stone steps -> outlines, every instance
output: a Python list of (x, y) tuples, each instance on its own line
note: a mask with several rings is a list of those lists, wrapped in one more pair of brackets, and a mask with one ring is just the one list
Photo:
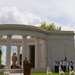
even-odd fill
[[(21, 69), (10, 69), (10, 73), (23, 73), (23, 70)], [(46, 72), (46, 69), (31, 69), (31, 72)], [(4, 73), (5, 69), (0, 69), (0, 73)]]

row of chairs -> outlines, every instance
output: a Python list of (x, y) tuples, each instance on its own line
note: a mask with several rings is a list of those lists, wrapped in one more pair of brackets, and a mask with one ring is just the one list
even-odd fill
[[(69, 66), (69, 75), (73, 75), (71, 74), (75, 75), (75, 71)], [(65, 73), (62, 69), (60, 65), (59, 67), (59, 75), (65, 75)], [(47, 67), (47, 75), (52, 75), (52, 73), (49, 67)]]

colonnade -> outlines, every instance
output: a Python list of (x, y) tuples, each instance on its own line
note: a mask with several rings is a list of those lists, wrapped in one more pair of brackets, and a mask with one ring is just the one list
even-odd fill
[[(47, 50), (46, 46), (47, 48), (46, 43), (46, 39), (43, 39), (42, 48), (42, 50), (40, 50), (40, 46), (39, 41), (40, 43), (40, 38), (36, 37), (35, 40), (35, 69), (40, 69), (40, 60), (39, 62), (41, 56), (42, 61), (43, 62), (41, 62), (43, 66), (41, 67), (44, 69), (46, 69), (47, 65)], [(29, 47), (27, 47), (29, 49), (26, 49), (27, 44), (27, 36), (24, 36), (23, 34), (22, 39), (22, 64), (23, 66), (23, 61), (25, 58), (25, 57), (29, 58), (27, 59), (30, 60), (30, 56)], [(6, 67), (10, 67), (10, 60), (11, 52), (12, 38), (11, 40), (12, 35), (7, 35), (7, 43), (6, 47), (7, 45), (6, 49), (7, 47), (6, 52)], [(17, 58), (18, 56), (17, 65), (21, 64), (20, 63), (20, 46), (17, 46)], [(41, 52), (41, 53), (40, 54), (40, 52)]]

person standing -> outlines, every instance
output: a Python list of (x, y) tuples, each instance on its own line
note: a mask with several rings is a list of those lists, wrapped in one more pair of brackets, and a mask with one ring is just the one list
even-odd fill
[(66, 61), (63, 61), (63, 71), (66, 72)]
[(54, 67), (56, 74), (57, 72), (57, 61), (55, 61), (54, 63)]
[(73, 70), (74, 70), (73, 63), (71, 60), (70, 65), (72, 69)]
[(68, 72), (69, 72), (70, 62), (69, 60), (67, 64), (68, 68)]
[(57, 61), (57, 73), (59, 73), (59, 61)]
[(62, 71), (63, 69), (63, 61), (61, 59), (60, 64)]

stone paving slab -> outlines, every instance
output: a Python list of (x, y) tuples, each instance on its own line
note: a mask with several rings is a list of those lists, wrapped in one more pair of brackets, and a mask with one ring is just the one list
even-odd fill
[(23, 75), (23, 73), (11, 73), (8, 75)]

